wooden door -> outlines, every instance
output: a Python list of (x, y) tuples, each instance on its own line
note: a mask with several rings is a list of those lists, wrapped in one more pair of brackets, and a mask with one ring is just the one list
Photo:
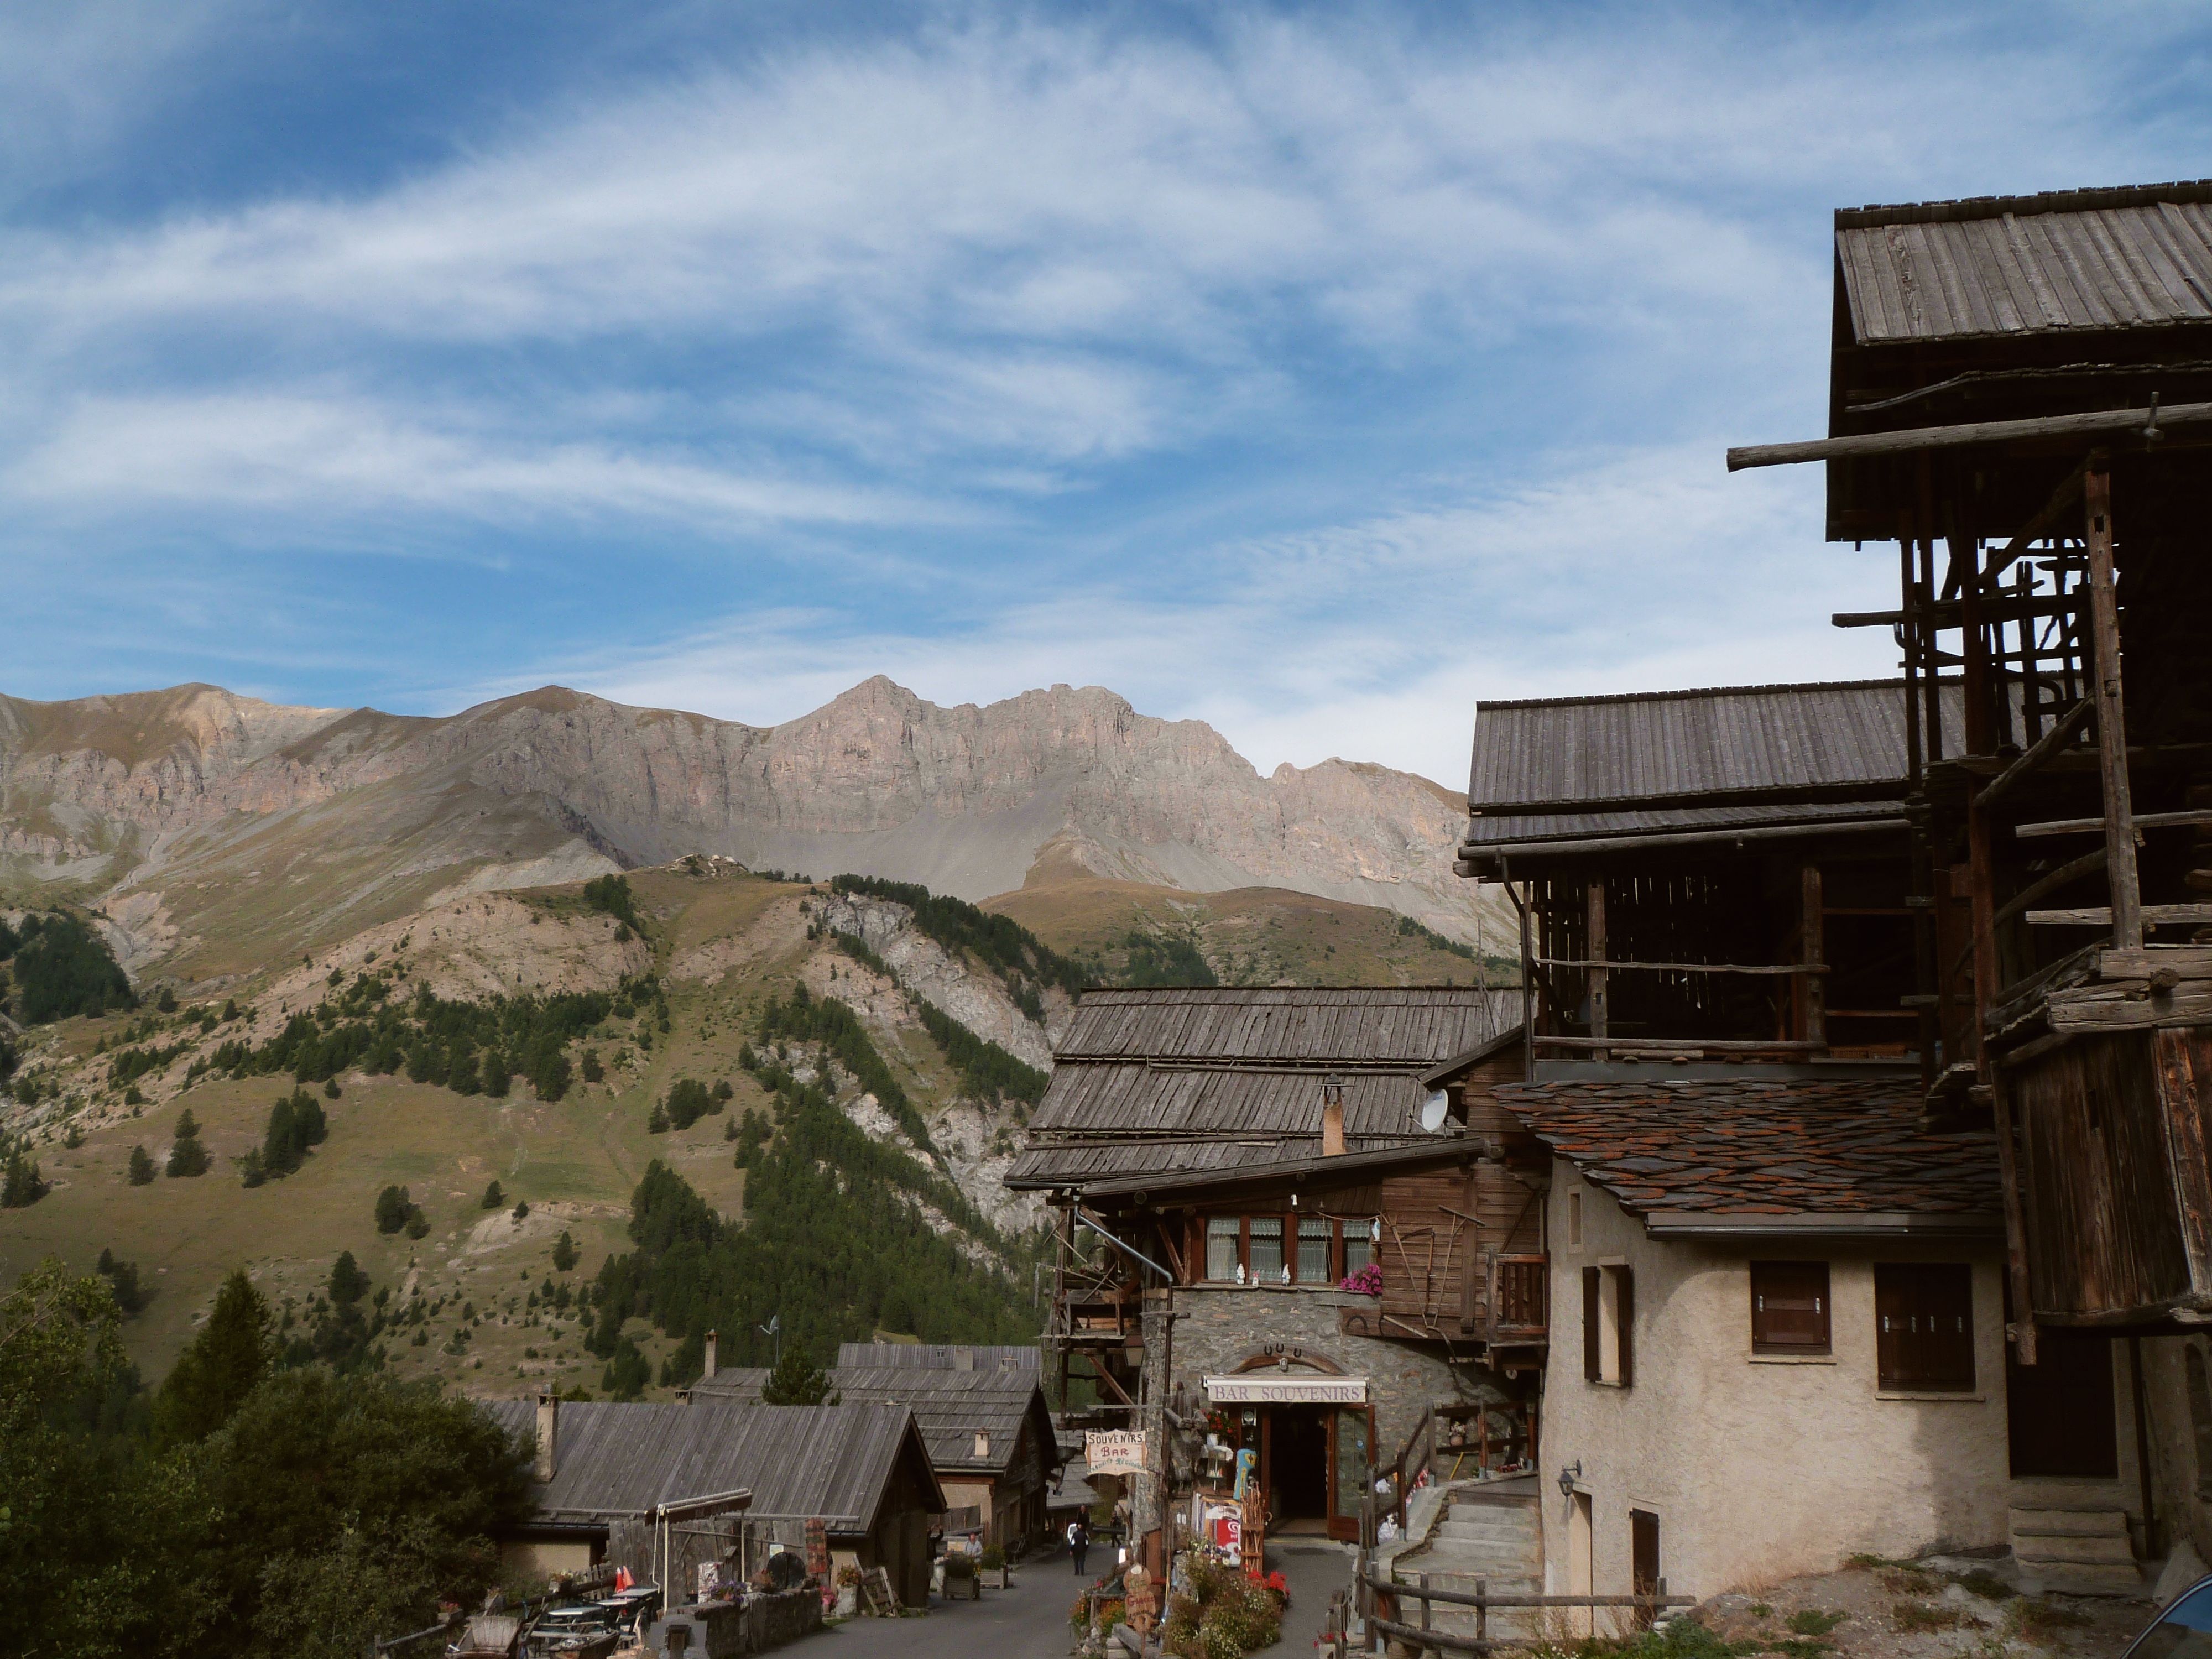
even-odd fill
[[(1640, 1596), (1657, 1596), (1660, 1577), (1660, 1518), (1656, 1513), (1632, 1509), (1630, 1514), (1632, 1530), (1632, 1594)], [(1650, 1628), (1654, 1621), (1655, 1608), (1648, 1606), (1636, 1609), (1636, 1621), (1639, 1628)]]
[(2114, 1479), (2118, 1473), (2117, 1429), (2112, 1337), (2097, 1332), (2039, 1326), (2037, 1334), (2037, 1364), (2018, 1365), (2008, 1343), (2007, 1369), (2010, 1470), (2013, 1476), (2064, 1476)]

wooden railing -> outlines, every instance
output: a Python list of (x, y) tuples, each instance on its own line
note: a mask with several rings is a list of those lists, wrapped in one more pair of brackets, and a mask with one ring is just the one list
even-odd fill
[[(1380, 1651), (1383, 1638), (1392, 1638), (1419, 1648), (1486, 1656), (1500, 1645), (1526, 1646), (1524, 1638), (1506, 1643), (1488, 1635), (1490, 1610), (1632, 1608), (1639, 1625), (1648, 1628), (1662, 1608), (1694, 1606), (1695, 1597), (1668, 1595), (1665, 1579), (1660, 1578), (1650, 1593), (1624, 1595), (1491, 1595), (1480, 1577), (1473, 1593), (1432, 1589), (1425, 1573), (1411, 1584), (1376, 1577), (1364, 1552), (1355, 1580), (1369, 1653)], [(1433, 1628), (1434, 1605), (1473, 1608), (1475, 1617), (1475, 1631), (1471, 1636)], [(1407, 1624), (1396, 1616), (1402, 1601), (1419, 1602), (1419, 1624)], [(1342, 1656), (1348, 1646), (1340, 1624), (1334, 1654)]]

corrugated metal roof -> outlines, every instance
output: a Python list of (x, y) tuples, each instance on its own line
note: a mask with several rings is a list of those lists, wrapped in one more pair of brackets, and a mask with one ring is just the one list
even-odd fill
[(2212, 323), (2212, 180), (2108, 191), (1850, 210), (1838, 214), (1837, 252), (1857, 341), (1863, 344)]
[[(1693, 803), (1732, 796), (1881, 796), (1902, 790), (1906, 764), (1905, 714), (1901, 680), (1705, 689), (1584, 698), (1479, 703), (1469, 791), (1472, 807), (1486, 817), (1497, 809)], [(1942, 692), (1946, 753), (1955, 752), (1963, 735), (1963, 687), (1946, 681)]]
[[(823, 1517), (832, 1533), (862, 1534), (872, 1526), (902, 1448), (911, 1439), (927, 1455), (911, 1411), (902, 1406), (872, 1403), (810, 1407), (565, 1401), (559, 1407), (555, 1479), (538, 1490), (541, 1518), (576, 1520), (645, 1514), (663, 1503), (743, 1488), (753, 1492), (751, 1513), (762, 1516)], [(535, 1437), (537, 1407), (532, 1400), (489, 1402), (501, 1425), (520, 1437)], [(945, 1507), (940, 1492), (931, 1502), (933, 1511)]]
[[(909, 1365), (841, 1365), (829, 1372), (830, 1386), (846, 1405), (891, 1405), (911, 1410), (935, 1469), (1003, 1473), (1014, 1456), (1024, 1417), (1030, 1417), (1039, 1455), (1048, 1462), (1055, 1450), (1048, 1406), (1036, 1365), (967, 1371)], [(692, 1400), (708, 1403), (757, 1402), (769, 1372), (755, 1368), (732, 1368), (692, 1384)], [(975, 1455), (975, 1434), (980, 1430), (990, 1434), (990, 1453), (980, 1458)], [(848, 1344), (845, 1347), (867, 1352), (882, 1345)]]
[(1495, 1034), (1499, 994), (1476, 988), (1240, 988), (1097, 989), (1085, 993), (1055, 1051), (1055, 1072), (1071, 1061), (1126, 1059), (1216, 1062), (1285, 1062), (1322, 1067), (1374, 1064), (1424, 1066), (1450, 1057)]
[(996, 1370), (1010, 1368), (1042, 1373), (1041, 1349), (1035, 1346), (846, 1342), (840, 1345), (837, 1361), (839, 1367), (912, 1367), (964, 1370)]

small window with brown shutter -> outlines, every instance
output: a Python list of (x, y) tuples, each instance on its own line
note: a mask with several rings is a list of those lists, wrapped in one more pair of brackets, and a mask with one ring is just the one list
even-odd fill
[(1626, 1266), (1612, 1265), (1583, 1269), (1584, 1376), (1587, 1380), (1624, 1388), (1632, 1384), (1633, 1280), (1632, 1270)]
[(1750, 1264), (1752, 1348), (1754, 1353), (1767, 1355), (1826, 1355), (1831, 1352), (1829, 1264), (1817, 1261), (1754, 1261)]
[(1602, 1368), (1600, 1305), (1601, 1298), (1601, 1269), (1593, 1267), (1582, 1269), (1583, 1339), (1583, 1374), (1586, 1380), (1595, 1382), (1602, 1379)]
[(1971, 1392), (1975, 1385), (1971, 1268), (1964, 1263), (1880, 1263), (1875, 1268), (1880, 1389), (1902, 1392)]

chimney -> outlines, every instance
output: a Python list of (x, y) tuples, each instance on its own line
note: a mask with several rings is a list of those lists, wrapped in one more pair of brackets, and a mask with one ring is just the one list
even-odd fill
[(705, 1335), (703, 1367), (701, 1380), (712, 1379), (718, 1372), (718, 1333), (711, 1328)]
[(971, 1371), (975, 1368), (973, 1349), (965, 1346), (954, 1347), (952, 1354), (952, 1369), (961, 1372)]
[(1340, 1075), (1330, 1073), (1324, 1079), (1322, 1091), (1322, 1152), (1324, 1157), (1341, 1156), (1347, 1151), (1345, 1132), (1343, 1094), (1343, 1080)]
[(549, 1483), (554, 1479), (557, 1468), (557, 1425), (559, 1401), (556, 1395), (549, 1393), (538, 1395), (537, 1408), (537, 1440), (535, 1476), (540, 1484)]

